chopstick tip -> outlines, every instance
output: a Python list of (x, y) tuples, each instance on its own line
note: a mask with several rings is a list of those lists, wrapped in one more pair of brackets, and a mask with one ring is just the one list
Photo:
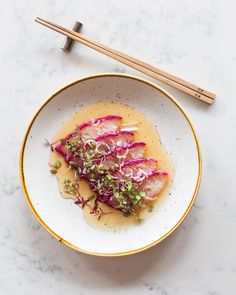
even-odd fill
[(39, 23), (45, 20), (41, 19), (43, 18), (37, 17), (36, 16), (35, 21)]

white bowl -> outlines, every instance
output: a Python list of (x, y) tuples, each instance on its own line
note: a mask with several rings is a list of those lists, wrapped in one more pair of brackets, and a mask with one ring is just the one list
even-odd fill
[[(190, 121), (182, 108), (171, 95), (156, 85), (136, 77), (120, 74), (101, 74), (84, 78), (65, 86), (50, 97), (41, 107), (33, 118), (26, 132), (20, 157), (20, 174), (23, 189), (29, 205), (38, 220), (49, 232), (61, 242), (79, 251), (94, 255), (107, 256), (120, 256), (139, 252), (149, 248), (166, 238), (179, 226), (186, 216), (194, 203), (199, 187), (201, 175), (201, 157), (197, 137)], [(72, 201), (61, 198), (54, 178), (50, 176), (48, 164), (49, 152), (43, 144), (45, 138), (52, 138), (60, 126), (77, 110), (86, 105), (100, 101), (112, 101), (126, 103), (145, 114), (157, 127), (162, 142), (174, 161), (175, 167), (175, 174), (173, 183), (170, 189), (171, 195), (163, 199), (157, 211), (142, 223), (117, 232), (96, 230), (91, 227), (84, 221), (81, 209), (74, 205)]]

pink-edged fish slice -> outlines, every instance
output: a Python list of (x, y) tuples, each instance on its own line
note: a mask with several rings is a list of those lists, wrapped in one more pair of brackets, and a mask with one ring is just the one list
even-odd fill
[[(158, 195), (164, 187), (168, 179), (168, 174), (166, 171), (160, 170), (158, 171), (151, 171), (148, 175), (142, 182), (139, 188), (139, 191), (143, 191), (147, 194), (144, 200), (144, 204), (154, 200), (158, 197)], [(116, 200), (114, 196), (111, 196), (109, 200), (105, 202), (107, 203), (106, 204), (115, 209), (120, 210), (120, 205), (118, 201)], [(128, 178), (137, 183), (138, 182), (131, 178)], [(156, 162), (154, 159), (153, 163)]]
[[(88, 133), (86, 132), (91, 132), (91, 137), (96, 137), (106, 132), (113, 132), (117, 130), (120, 127), (121, 123), (122, 117), (117, 115), (111, 115), (104, 117), (95, 119), (88, 122), (84, 123), (79, 126), (79, 130), (81, 131), (82, 135)], [(60, 143), (54, 149), (64, 157), (66, 157), (67, 153), (66, 149), (64, 145)], [(72, 133), (67, 135), (64, 139), (65, 140), (71, 139), (73, 135)]]
[(154, 171), (150, 174), (145, 179), (142, 183), (139, 188), (140, 191), (144, 191), (146, 194), (145, 200), (146, 202), (154, 200), (158, 197), (158, 195), (164, 187), (169, 177), (168, 172), (167, 172), (163, 170), (158, 170), (160, 171)]
[[(127, 162), (122, 166), (124, 167), (124, 171), (120, 172), (120, 171), (115, 172), (114, 176), (119, 177), (117, 178), (129, 179), (137, 183), (144, 180), (148, 175), (148, 174), (152, 174), (154, 169), (156, 169), (157, 163), (158, 162), (154, 159), (150, 158), (140, 158), (142, 159), (131, 160)], [(106, 204), (114, 208), (119, 210), (120, 208), (120, 203), (116, 200), (114, 196), (111, 196), (109, 200), (105, 202), (107, 203)]]
[(147, 167), (152, 168), (152, 170), (155, 170), (157, 164), (157, 160), (152, 158), (140, 158), (136, 159), (132, 159), (128, 161), (123, 165), (122, 169), (128, 168), (131, 167), (136, 168), (134, 167), (138, 168), (143, 165)]
[(98, 137), (99, 136), (109, 132), (114, 132), (118, 130), (121, 124), (122, 118), (121, 116), (115, 115), (109, 115), (109, 116), (98, 118), (85, 123), (79, 126), (79, 130), (81, 131), (82, 137), (85, 140)]
[(131, 143), (132, 139), (133, 141), (134, 133), (130, 131), (119, 131), (117, 132), (109, 132), (99, 136), (96, 138), (95, 139), (96, 142), (102, 142), (102, 141), (109, 145), (112, 149), (117, 148), (115, 147), (120, 146)]
[(118, 177), (129, 179), (136, 181), (143, 181), (150, 174), (157, 169), (157, 160), (156, 160), (152, 158), (141, 158), (139, 159), (131, 160), (125, 163), (117, 174)]
[(146, 146), (147, 145), (143, 142), (134, 142), (132, 143), (123, 145), (115, 148), (101, 161), (96, 164), (101, 164), (106, 167), (108, 168), (114, 165), (115, 164), (121, 164), (121, 163), (126, 161), (138, 159), (143, 157), (145, 152)]
[(116, 164), (120, 165), (128, 161), (133, 159), (137, 159), (143, 157), (146, 148), (146, 144), (142, 142), (133, 142), (135, 143), (128, 144), (118, 147), (115, 148), (110, 154), (105, 157), (102, 162), (103, 166), (107, 167), (108, 168), (115, 165)]
[(142, 158), (145, 152), (146, 148), (146, 144), (143, 142), (132, 142), (132, 143), (121, 145), (123, 146), (118, 146), (113, 149), (111, 153), (111, 155), (114, 155), (120, 157), (125, 157), (126, 161)]

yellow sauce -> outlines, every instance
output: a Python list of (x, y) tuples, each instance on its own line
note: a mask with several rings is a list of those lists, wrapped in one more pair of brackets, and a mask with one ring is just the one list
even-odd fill
[[(128, 105), (115, 103), (97, 103), (99, 104), (88, 105), (77, 112), (62, 126), (52, 141), (54, 142), (65, 137), (70, 133), (73, 132), (76, 126), (95, 118), (110, 115), (119, 115), (123, 117), (122, 124), (133, 122), (137, 122), (138, 129), (135, 133), (134, 141), (142, 141), (146, 143), (146, 151), (144, 156), (156, 159), (158, 160), (157, 168), (165, 170), (169, 173), (169, 178), (167, 183), (156, 199), (153, 203), (154, 208), (153, 213), (163, 197), (168, 195), (167, 194), (173, 178), (174, 169), (173, 164), (168, 154), (161, 143), (159, 136), (155, 127), (150, 121), (146, 119), (144, 115)], [(102, 229), (117, 230), (127, 228), (132, 225), (137, 225), (137, 222), (133, 216), (128, 217), (124, 217), (121, 212), (101, 203), (99, 203), (100, 208), (105, 212), (112, 212), (109, 214), (104, 214), (98, 221), (97, 217), (90, 213), (91, 209), (89, 207), (85, 206), (83, 210), (84, 217), (87, 223), (93, 227)], [(62, 156), (56, 152), (51, 152), (50, 157), (50, 163), (53, 163), (58, 160), (63, 164), (56, 174), (61, 195), (65, 198), (71, 198), (71, 195), (64, 193), (63, 188), (65, 179), (70, 179), (73, 183), (74, 179), (74, 171), (68, 171), (68, 168)], [(79, 181), (80, 195), (86, 200), (93, 192), (91, 191), (87, 182), (83, 180)], [(148, 209), (143, 209), (139, 217), (146, 219), (151, 214)], [(93, 205), (93, 200), (88, 203)]]

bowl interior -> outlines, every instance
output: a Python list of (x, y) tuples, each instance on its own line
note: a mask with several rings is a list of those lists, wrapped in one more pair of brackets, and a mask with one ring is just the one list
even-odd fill
[[(72, 84), (57, 92), (44, 105), (36, 115), (28, 131), (23, 148), (21, 168), (22, 168), (23, 184), (26, 195), (35, 214), (51, 233), (63, 242), (79, 250), (100, 255), (119, 255), (133, 253), (149, 247), (166, 237), (185, 217), (196, 195), (200, 179), (200, 158), (198, 146), (193, 129), (185, 115), (178, 105), (166, 94), (149, 83), (129, 76), (128, 75), (102, 75), (83, 79)], [(158, 206), (158, 210), (142, 223), (120, 231), (104, 231), (93, 229), (84, 221), (81, 209), (74, 205), (73, 201), (61, 199), (55, 178), (50, 175), (48, 165), (49, 151), (43, 144), (45, 138), (51, 139), (64, 122), (76, 111), (84, 106), (103, 101), (113, 101), (127, 104), (134, 107), (146, 116), (156, 125), (163, 144), (173, 160), (175, 167), (175, 174), (173, 183), (170, 189), (170, 195), (162, 200)]]

